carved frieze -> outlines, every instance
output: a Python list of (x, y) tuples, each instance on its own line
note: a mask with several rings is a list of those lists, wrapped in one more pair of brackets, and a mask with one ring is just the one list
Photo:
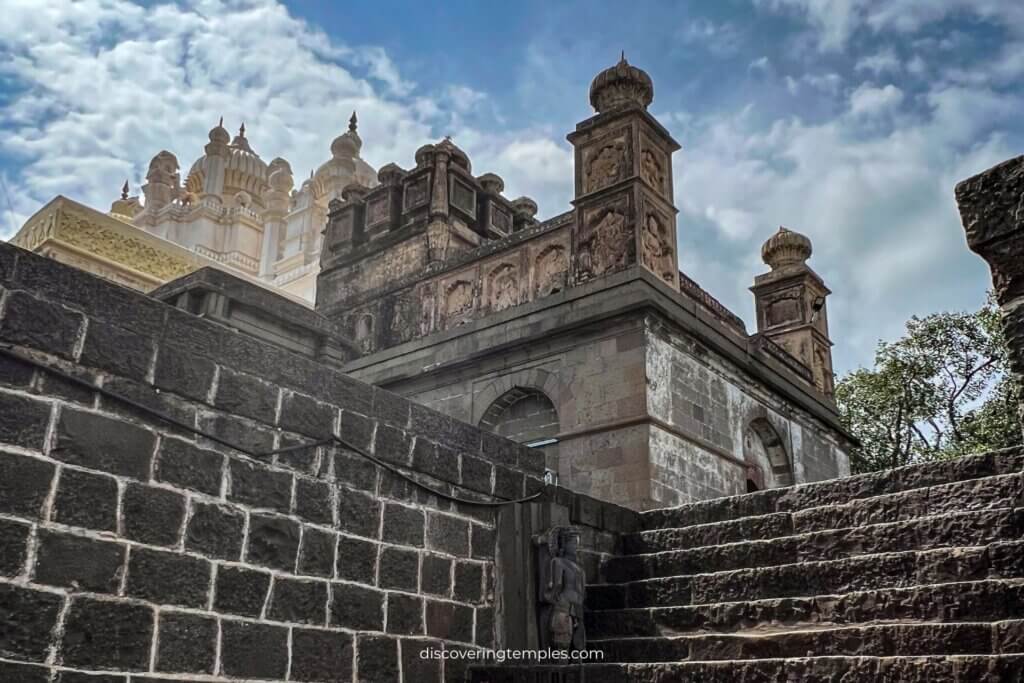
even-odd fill
[(583, 220), (578, 239), (577, 262), (580, 280), (584, 280), (623, 268), (635, 260), (635, 244), (632, 238), (632, 225), (628, 195), (621, 195), (613, 200), (583, 211)]
[(441, 307), (442, 323), (445, 328), (451, 328), (465, 323), (471, 318), (474, 306), (474, 284), (471, 280), (459, 278), (451, 281), (443, 287), (443, 298)]
[(387, 193), (383, 193), (367, 202), (366, 216), (367, 226), (376, 226), (387, 222), (390, 217), (390, 197)]
[(348, 326), (351, 331), (352, 338), (362, 353), (367, 354), (372, 353), (375, 345), (374, 340), (375, 319), (372, 313), (364, 311), (353, 313), (349, 319)]
[(476, 216), (476, 192), (467, 184), (452, 174), (451, 179), (450, 199), (451, 205), (457, 208), (472, 217)]
[(510, 263), (502, 263), (491, 270), (487, 277), (487, 306), (491, 312), (497, 312), (519, 304), (519, 275), (518, 268)]
[(772, 327), (789, 323), (804, 321), (804, 302), (799, 288), (789, 288), (771, 294), (764, 298), (764, 314), (766, 327)]
[(640, 156), (640, 170), (641, 178), (653, 189), (657, 191), (660, 196), (669, 197), (669, 184), (668, 161), (666, 156), (645, 134), (642, 138), (642, 144)]
[(641, 263), (658, 276), (670, 283), (674, 283), (678, 269), (676, 258), (672, 244), (672, 239), (670, 223), (664, 215), (648, 207), (644, 214), (641, 230)]
[(417, 330), (416, 300), (409, 291), (397, 295), (392, 302), (390, 323), (388, 329), (388, 336), (391, 343), (402, 343), (408, 341), (416, 336)]
[(596, 191), (626, 178), (630, 172), (630, 137), (627, 129), (622, 129), (589, 145), (582, 150), (583, 192), (587, 193)]
[(430, 178), (429, 174), (425, 174), (412, 180), (405, 185), (404, 190), (403, 206), (404, 210), (409, 210), (423, 205), (427, 203), (429, 199), (429, 186)]
[(534, 298), (540, 298), (564, 290), (567, 284), (568, 270), (568, 264), (567, 251), (562, 244), (551, 244), (541, 250), (537, 256), (533, 265), (534, 283)]

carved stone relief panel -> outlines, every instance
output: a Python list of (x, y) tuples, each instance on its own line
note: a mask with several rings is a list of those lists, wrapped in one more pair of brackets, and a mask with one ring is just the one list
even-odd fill
[(511, 263), (504, 262), (498, 265), (490, 270), (486, 278), (486, 306), (492, 313), (507, 309), (520, 303), (520, 294), (519, 285), (520, 281), (519, 268)]
[(451, 188), (450, 201), (452, 205), (474, 218), (476, 214), (476, 194), (474, 190), (463, 181), (452, 175), (451, 178)]
[(390, 343), (395, 344), (406, 342), (416, 336), (417, 331), (417, 301), (410, 290), (398, 293), (392, 301), (390, 321), (388, 329), (388, 338)]
[(491, 227), (502, 234), (509, 234), (512, 229), (512, 216), (507, 210), (493, 202), (489, 204), (490, 219), (489, 222)]
[(607, 201), (596, 207), (584, 210), (578, 238), (577, 257), (578, 276), (582, 281), (605, 273), (623, 268), (635, 261), (635, 243), (632, 237), (632, 225), (629, 195), (620, 195), (612, 200)]
[(367, 205), (366, 221), (368, 226), (375, 226), (387, 222), (389, 218), (390, 209), (389, 194), (385, 192), (369, 201)]
[(549, 244), (540, 250), (533, 263), (533, 289), (535, 298), (541, 298), (563, 290), (567, 287), (568, 271), (568, 250), (562, 244)]
[(405, 185), (404, 191), (403, 208), (407, 210), (426, 204), (429, 198), (429, 190), (430, 174), (426, 174), (413, 180)]
[(654, 143), (647, 135), (642, 136), (640, 160), (640, 171), (642, 179), (663, 197), (669, 197), (669, 162), (667, 157)]
[(434, 331), (436, 318), (436, 282), (428, 282), (420, 285), (416, 291), (416, 298), (419, 304), (419, 314), (417, 324), (417, 332), (418, 336), (425, 336)]
[(441, 301), (440, 306), (441, 326), (446, 329), (466, 323), (472, 318), (475, 305), (475, 289), (476, 279), (472, 273), (464, 273), (441, 283)]
[(765, 324), (770, 327), (803, 320), (803, 301), (800, 290), (796, 288), (791, 288), (771, 294), (765, 301)]
[(671, 283), (675, 282), (678, 267), (672, 243), (672, 226), (667, 216), (647, 205), (644, 211), (641, 229), (641, 263), (659, 277)]
[(375, 345), (374, 341), (375, 331), (375, 318), (373, 314), (365, 310), (352, 312), (347, 318), (346, 325), (353, 340), (363, 354), (368, 354), (373, 352)]
[(624, 179), (629, 175), (631, 160), (629, 130), (624, 128), (590, 144), (582, 150), (583, 192), (587, 193), (595, 191)]

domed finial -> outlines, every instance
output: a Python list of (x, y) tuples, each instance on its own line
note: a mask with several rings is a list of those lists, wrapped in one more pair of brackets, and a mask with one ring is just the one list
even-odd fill
[(126, 179), (121, 189), (121, 199), (124, 200), (128, 199), (129, 191), (129, 181)]
[(356, 111), (353, 112), (349, 120), (349, 125), (348, 130), (351, 132), (357, 132), (357, 127), (358, 121)]
[(599, 73), (593, 80), (590, 90), (590, 103), (598, 113), (633, 107), (647, 108), (653, 100), (653, 84), (648, 74), (642, 70), (631, 65), (626, 60), (624, 50), (622, 50), (619, 63)]
[(240, 126), (239, 132), (239, 136), (243, 138), (245, 137), (245, 126), (244, 121), (243, 121)]
[(785, 266), (800, 265), (807, 261), (812, 253), (812, 245), (808, 237), (780, 226), (779, 230), (763, 244), (761, 252), (763, 261), (774, 270)]

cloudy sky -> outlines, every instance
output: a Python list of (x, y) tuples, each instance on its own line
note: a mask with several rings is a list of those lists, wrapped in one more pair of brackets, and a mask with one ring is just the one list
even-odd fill
[(163, 148), (174, 152), (186, 169), (201, 152), (209, 129), (222, 114), (229, 130), (244, 122), (253, 148), (266, 159), (284, 156), (300, 179), (329, 156), (329, 143), (358, 109), (364, 157), (377, 167), (391, 161), (408, 168), (419, 145), (448, 134), (472, 156), (475, 172), (495, 171), (506, 179), (506, 194), (535, 196), (544, 218), (567, 210), (572, 190), (572, 157), (564, 135), (590, 113), (587, 96), (590, 79), (625, 51), (630, 61), (650, 72), (656, 88), (652, 111), (684, 146), (675, 158), (681, 268), (754, 326), (749, 283), (762, 269), (758, 246), (780, 225), (803, 232), (814, 240), (812, 264), (834, 291), (829, 303), (838, 372), (870, 362), (877, 339), (898, 335), (908, 315), (978, 306), (988, 284), (987, 268), (966, 249), (953, 197), (954, 183), (1024, 149), (1024, 3), (1007, 0), (705, 0), (686, 2), (347, 3), (202, 1), (183, 4), (134, 3), (117, 0), (4, 0), (0, 32), (0, 238), (8, 237), (43, 203), (59, 193), (105, 210), (126, 177), (138, 189), (150, 158)]

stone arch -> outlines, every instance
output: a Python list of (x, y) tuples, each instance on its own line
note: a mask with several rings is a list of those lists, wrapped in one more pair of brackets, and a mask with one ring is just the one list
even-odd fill
[(783, 439), (767, 417), (761, 416), (751, 420), (744, 431), (743, 440), (743, 450), (744, 460), (747, 464), (746, 470), (747, 492), (770, 488), (792, 485), (793, 481), (793, 470)]
[(553, 472), (557, 472), (558, 444), (556, 438), (561, 430), (560, 421), (558, 380), (555, 374), (535, 368), (512, 373), (495, 379), (475, 396), (473, 421), (481, 428), (525, 444), (536, 444), (545, 453), (545, 466)]

